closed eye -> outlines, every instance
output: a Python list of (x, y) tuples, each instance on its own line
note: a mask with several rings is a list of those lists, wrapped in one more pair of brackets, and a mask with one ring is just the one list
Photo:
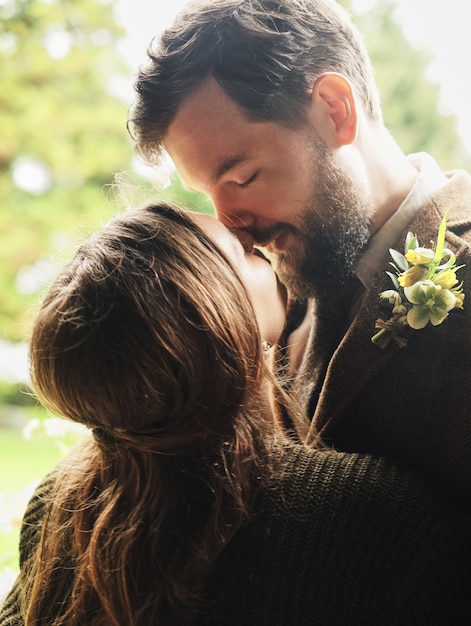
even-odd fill
[(242, 183), (237, 183), (240, 188), (246, 188), (252, 183), (255, 181), (258, 175), (258, 172), (255, 172), (251, 177), (244, 182)]

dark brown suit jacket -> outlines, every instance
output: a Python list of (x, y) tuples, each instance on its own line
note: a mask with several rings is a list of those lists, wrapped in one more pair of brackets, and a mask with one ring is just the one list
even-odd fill
[[(330, 360), (312, 415), (312, 424), (308, 440), (312, 441), (319, 431), (326, 443), (340, 450), (376, 453), (400, 460), (425, 471), (462, 502), (471, 506), (471, 192), (471, 176), (463, 172), (451, 174), (450, 182), (422, 210), (399, 239), (395, 248), (403, 252), (406, 232), (410, 231), (417, 235), (420, 245), (427, 247), (436, 240), (442, 216), (448, 208), (446, 244), (456, 255), (458, 265), (465, 264), (456, 276), (464, 282), (465, 301), (463, 311), (454, 309), (442, 325), (417, 331), (408, 328), (408, 345), (403, 349), (392, 343), (384, 350), (371, 343), (377, 317), (388, 318), (382, 307), (378, 295), (382, 290), (391, 288), (391, 283), (385, 272), (389, 267), (389, 253), (385, 251), (384, 266), (348, 330)], [(316, 384), (316, 372), (321, 370), (318, 357), (322, 352), (322, 329), (314, 319), (308, 344), (296, 383), (299, 394), (307, 406)]]

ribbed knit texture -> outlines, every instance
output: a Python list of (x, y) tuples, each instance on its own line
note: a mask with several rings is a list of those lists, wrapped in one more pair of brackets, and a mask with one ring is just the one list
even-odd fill
[(283, 485), (266, 494), (254, 521), (239, 533), (219, 562), (210, 583), (208, 596), (219, 600), (211, 607), (212, 615), (201, 619), (200, 625), (234, 626), (239, 623), (260, 626), (316, 625), (447, 626), (466, 624), (462, 617), (471, 612), (471, 562), (470, 517), (454, 511), (440, 495), (396, 466), (384, 461), (356, 455), (334, 455), (329, 452), (291, 452), (291, 462)]
[(23, 520), (21, 531), (19, 550), (20, 574), (8, 597), (7, 597), (0, 613), (0, 626), (23, 626), (24, 622), (20, 611), (18, 599), (19, 593), (21, 589), (21, 568), (38, 543), (42, 522), (47, 511), (47, 502), (55, 482), (54, 472), (51, 472), (43, 481), (36, 490), (27, 507)]
[[(355, 626), (453, 626), (468, 623), (463, 616), (471, 614), (471, 522), (469, 515), (454, 509), (442, 494), (401, 468), (384, 460), (365, 456), (312, 451), (294, 445), (287, 450), (285, 475), (261, 495), (252, 520), (241, 529), (222, 554), (210, 576), (198, 626), (293, 626), (324, 625)], [(44, 497), (36, 496), (29, 505), (22, 534), (22, 559), (29, 553), (37, 527), (34, 523), (44, 515)], [(0, 626), (17, 626), (22, 624), (14, 589), (0, 615)], [(42, 491), (47, 493), (50, 486), (46, 483)]]

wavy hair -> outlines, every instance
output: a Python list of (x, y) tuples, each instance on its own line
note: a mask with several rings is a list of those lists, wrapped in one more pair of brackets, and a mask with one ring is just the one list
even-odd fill
[(305, 122), (310, 89), (313, 82), (322, 72), (332, 71), (340, 73), (350, 79), (371, 120), (382, 121), (379, 98), (369, 57), (360, 34), (345, 11), (333, 0), (194, 0), (185, 6), (173, 23), (148, 47), (148, 62), (139, 69), (135, 83), (136, 98), (129, 115), (128, 127), (139, 153), (149, 162), (157, 162), (161, 154), (164, 138), (182, 103), (208, 79), (213, 78), (252, 121), (272, 121), (294, 128)]
[(258, 490), (277, 470), (277, 450), (284, 440), (274, 429), (267, 393), (274, 383), (264, 364), (260, 336), (250, 299), (239, 277), (222, 252), (185, 213), (166, 205), (152, 205), (122, 213), (83, 244), (49, 289), (34, 326), (30, 346), (31, 379), (38, 398), (52, 412), (91, 427), (93, 435), (59, 471), (37, 555), (32, 561), (23, 602), (26, 625), (44, 626), (190, 624), (198, 609), (205, 578), (218, 555), (249, 515)]

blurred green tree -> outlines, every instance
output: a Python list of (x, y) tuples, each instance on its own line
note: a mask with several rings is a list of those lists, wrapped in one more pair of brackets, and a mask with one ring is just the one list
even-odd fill
[[(120, 58), (117, 45), (124, 32), (116, 23), (112, 0), (0, 0), (0, 236), (0, 339), (23, 340), (27, 334), (32, 304), (50, 276), (49, 256), (59, 259), (58, 250), (68, 256), (79, 238), (122, 206), (123, 199), (116, 198), (113, 186), (115, 173), (126, 172), (124, 187), (129, 186), (127, 198), (133, 204), (152, 197), (173, 200), (193, 209), (211, 212), (211, 204), (207, 199), (184, 190), (176, 176), (172, 175), (170, 186), (163, 191), (155, 188), (152, 181), (132, 171), (133, 148), (125, 127), (127, 103), (119, 97), (117, 88), (118, 80), (131, 81), (131, 71)], [(445, 169), (469, 164), (456, 130), (456, 117), (441, 114), (439, 108), (439, 86), (431, 84), (425, 77), (429, 57), (411, 47), (394, 18), (394, 1), (379, 0), (368, 13), (354, 16), (366, 39), (382, 95), (386, 123), (405, 152), (429, 150)], [(351, 7), (351, 0), (341, 0), (341, 4)]]
[(103, 0), (3, 0), (0, 4), (0, 215), (0, 326), (3, 338), (14, 341), (24, 338), (30, 304), (49, 277), (44, 256), (67, 248), (81, 228), (89, 228), (114, 210), (104, 191), (113, 181), (113, 174), (129, 167), (132, 151), (125, 124), (127, 106), (114, 92), (116, 79), (129, 73), (117, 54), (117, 44), (123, 32), (114, 18), (112, 1)]
[(405, 153), (426, 151), (433, 155), (444, 170), (462, 167), (471, 168), (471, 158), (459, 136), (456, 115), (442, 113), (440, 105), (440, 85), (433, 83), (427, 79), (427, 70), (432, 58), (432, 52), (415, 49), (404, 36), (402, 28), (395, 18), (394, 12), (397, 4), (394, 0), (377, 0), (369, 11), (355, 14), (352, 10), (352, 0), (338, 0), (352, 15), (353, 19), (363, 34), (374, 67), (376, 80), (381, 94), (385, 123)]

